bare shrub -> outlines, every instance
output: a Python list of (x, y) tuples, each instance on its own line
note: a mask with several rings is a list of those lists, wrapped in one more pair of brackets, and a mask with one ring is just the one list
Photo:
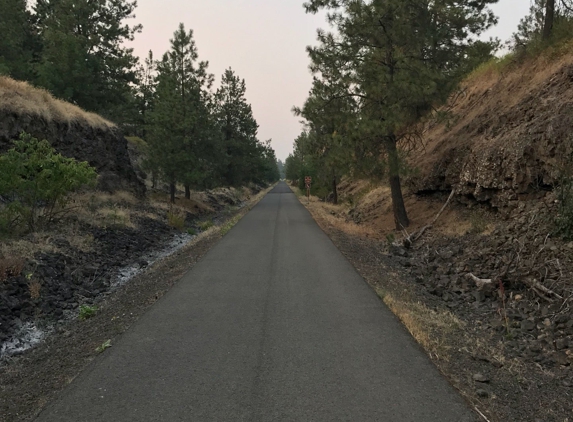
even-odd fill
[(0, 282), (6, 281), (10, 277), (15, 277), (19, 276), (22, 272), (26, 262), (25, 259), (18, 257), (9, 257), (7, 258), (0, 258)]

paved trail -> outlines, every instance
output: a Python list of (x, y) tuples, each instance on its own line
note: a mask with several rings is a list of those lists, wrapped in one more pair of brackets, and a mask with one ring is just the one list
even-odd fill
[(465, 403), (439, 373), (405, 330), (320, 229), (286, 185), (282, 182), (248, 214), (162, 299), (70, 385), (65, 392), (40, 415), (38, 421), (106, 421), (313, 421), (458, 422), (476, 420)]

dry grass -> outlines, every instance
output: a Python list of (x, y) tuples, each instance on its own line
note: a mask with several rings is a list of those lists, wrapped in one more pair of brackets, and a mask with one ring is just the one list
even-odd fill
[(28, 281), (28, 288), (30, 296), (30, 298), (34, 300), (40, 298), (41, 294), (41, 288), (42, 286), (40, 282), (36, 279)]
[[(204, 194), (195, 192), (196, 200), (182, 201), (185, 206), (172, 207), (168, 202), (168, 196), (165, 195), (166, 202), (150, 201), (142, 206), (141, 202), (130, 193), (126, 192), (119, 192), (112, 194), (97, 192), (89, 192), (73, 196), (74, 213), (72, 218), (59, 225), (52, 231), (31, 233), (22, 238), (4, 239), (0, 243), (0, 281), (5, 280), (8, 276), (19, 275), (27, 261), (33, 261), (37, 253), (62, 253), (55, 240), (66, 240), (73, 249), (84, 252), (93, 251), (95, 243), (93, 235), (82, 230), (82, 223), (98, 227), (122, 226), (131, 228), (135, 228), (134, 219), (139, 218), (147, 218), (165, 221), (167, 212), (172, 209), (170, 224), (175, 224), (173, 217), (177, 217), (183, 222), (190, 208), (196, 212), (199, 206), (202, 212), (210, 209), (202, 200)], [(199, 239), (220, 230), (227, 231), (231, 228), (228, 223), (223, 227), (213, 226), (201, 233)], [(249, 199), (250, 204), (255, 204), (268, 192), (270, 188)], [(241, 191), (243, 195), (248, 195), (249, 191)]]
[(57, 252), (58, 248), (50, 242), (52, 235), (45, 232), (39, 232), (28, 235), (25, 239), (18, 239), (5, 241), (0, 244), (0, 256), (16, 256), (21, 257), (24, 259), (32, 259), (37, 252), (50, 253)]
[[(342, 183), (339, 192), (342, 199), (339, 205), (321, 202), (317, 197), (311, 197), (309, 204), (295, 186), (290, 187), (298, 194), (303, 205), (308, 208), (314, 218), (350, 235), (366, 237), (382, 240), (389, 235), (401, 237), (403, 233), (396, 233), (389, 187), (359, 180), (350, 182), (346, 181)], [(440, 201), (419, 198), (414, 195), (409, 195), (404, 198), (411, 224), (407, 231), (411, 233), (426, 225), (433, 219), (443, 205)], [(445, 210), (431, 230), (447, 236), (463, 236), (472, 229), (471, 217), (451, 206)], [(350, 217), (349, 212), (352, 207), (361, 215), (361, 224), (356, 224)], [(493, 227), (489, 220), (486, 229)]]
[(75, 249), (84, 252), (89, 252), (93, 250), (94, 242), (94, 238), (92, 234), (81, 234), (78, 232), (72, 233), (66, 237), (71, 246)]
[(118, 207), (112, 206), (114, 207), (105, 207), (98, 209), (96, 214), (97, 218), (93, 222), (96, 224), (106, 226), (116, 226), (134, 228), (137, 226), (131, 221), (131, 211), (127, 208)]
[(347, 220), (336, 215), (332, 215), (329, 211), (329, 206), (320, 206), (324, 204), (318, 204), (311, 202), (309, 208), (314, 216), (318, 216), (325, 222), (331, 226), (350, 235), (366, 237), (377, 237), (377, 233), (375, 229), (367, 225), (359, 225), (350, 220)]
[(464, 323), (449, 311), (436, 311), (429, 308), (421, 302), (416, 302), (397, 297), (378, 288), (376, 288), (377, 294), (382, 298), (384, 302), (402, 322), (411, 334), (424, 348), (434, 358), (440, 360), (449, 360), (449, 347), (447, 344), (447, 339), (449, 335), (463, 327)]
[[(79, 220), (91, 225), (100, 227), (119, 226), (134, 228), (135, 224), (133, 223), (132, 218), (136, 213), (133, 209), (140, 201), (131, 193), (123, 191), (119, 191), (112, 194), (101, 192), (91, 192), (75, 196), (73, 202), (76, 207), (75, 215)], [(145, 211), (146, 217), (150, 213), (155, 220), (158, 216)]]
[(125, 191), (119, 191), (114, 193), (98, 192), (92, 192), (76, 195), (73, 198), (73, 203), (78, 206), (84, 208), (93, 208), (105, 205), (135, 205), (140, 202), (132, 193)]
[[(201, 192), (197, 192), (191, 191), (191, 199), (176, 197), (175, 205), (180, 208), (192, 214), (209, 213), (214, 212), (214, 209), (208, 205), (205, 194)], [(161, 192), (151, 192), (149, 195), (150, 203), (156, 208), (168, 211), (172, 205), (170, 202), (170, 198), (169, 194)]]
[(77, 123), (87, 124), (91, 127), (98, 128), (110, 128), (116, 125), (96, 114), (87, 112), (74, 105), (58, 99), (54, 98), (48, 91), (34, 87), (28, 83), (14, 80), (4, 76), (0, 76), (0, 111), (4, 111), (21, 115), (37, 116), (49, 122), (54, 121), (63, 122), (68, 124)]
[(344, 204), (336, 205), (320, 201), (318, 197), (310, 196), (310, 203), (300, 190), (295, 185), (291, 187), (301, 202), (311, 213), (315, 219), (319, 219), (328, 225), (344, 232), (352, 235), (368, 237), (376, 237), (377, 233), (375, 229), (368, 225), (359, 225), (355, 223), (347, 217), (348, 210), (348, 206)]
[[(531, 76), (537, 79), (537, 76), (545, 78), (552, 73), (558, 68), (571, 61), (571, 54), (573, 51), (573, 40), (569, 40), (546, 48), (536, 54), (530, 55), (519, 55), (515, 53), (509, 53), (502, 57), (496, 57), (482, 64), (467, 76), (464, 82), (465, 85), (476, 85), (488, 81), (496, 81), (506, 76), (515, 70), (536, 68), (536, 72), (530, 72)], [(534, 75), (540, 71), (541, 75)]]

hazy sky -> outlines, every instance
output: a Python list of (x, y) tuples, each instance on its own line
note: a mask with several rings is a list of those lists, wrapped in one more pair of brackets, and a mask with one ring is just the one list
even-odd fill
[[(303, 6), (304, 0), (138, 0), (135, 22), (143, 24), (143, 32), (137, 35), (133, 45), (136, 54), (144, 58), (151, 49), (157, 59), (169, 48), (169, 40), (181, 21), (189, 29), (193, 29), (200, 60), (210, 61), (209, 71), (216, 76), (216, 87), (225, 68), (232, 67), (240, 77), (246, 80), (248, 101), (252, 104), (255, 117), (260, 126), (259, 139), (264, 140), (272, 138), (277, 157), (284, 160), (292, 150), (293, 139), (301, 132), (300, 120), (292, 114), (291, 109), (294, 105), (301, 106), (306, 98), (312, 79), (308, 67), (309, 61), (304, 47), (315, 42), (317, 27), (327, 28), (324, 15), (306, 15)], [(515, 31), (520, 18), (527, 14), (531, 0), (501, 0), (493, 9), (500, 18), (499, 25), (487, 34), (505, 40)]]

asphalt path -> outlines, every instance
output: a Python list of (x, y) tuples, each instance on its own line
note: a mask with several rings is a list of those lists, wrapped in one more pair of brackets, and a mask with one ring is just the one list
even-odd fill
[(466, 404), (437, 370), (404, 328), (320, 229), (286, 184), (280, 183), (229, 232), (216, 246), (131, 328), (89, 366), (36, 420), (58, 422), (77, 421), (316, 421), (459, 422), (477, 420)]

